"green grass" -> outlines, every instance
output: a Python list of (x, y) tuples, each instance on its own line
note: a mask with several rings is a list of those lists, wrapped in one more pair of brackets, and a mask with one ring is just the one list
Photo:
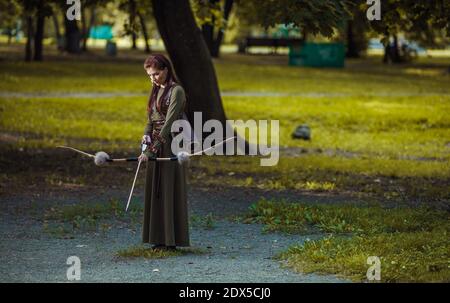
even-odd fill
[(195, 214), (191, 215), (189, 225), (192, 227), (202, 228), (206, 230), (210, 230), (214, 229), (216, 225), (216, 221), (212, 213), (208, 213), (206, 216), (202, 216), (198, 215)]
[(450, 168), (448, 162), (403, 160), (368, 158), (349, 158), (338, 156), (328, 156), (324, 154), (301, 154), (297, 157), (281, 157), (278, 165), (271, 167), (264, 167), (259, 165), (260, 158), (238, 156), (232, 157), (205, 157), (199, 158), (191, 163), (192, 167), (199, 171), (192, 175), (193, 182), (207, 186), (221, 186), (225, 185), (235, 187), (254, 188), (266, 190), (298, 190), (316, 192), (339, 193), (356, 193), (364, 199), (375, 197), (379, 200), (391, 201), (403, 204), (420, 201), (426, 204), (430, 204), (434, 201), (447, 201), (450, 194), (449, 180)]
[(414, 208), (404, 207), (388, 208), (384, 208), (378, 205), (365, 205), (365, 207), (358, 207), (354, 205), (312, 205), (288, 203), (281, 201), (268, 201), (263, 199), (252, 205), (245, 219), (245, 222), (251, 222), (262, 223), (266, 225), (266, 230), (272, 231), (279, 230), (286, 232), (294, 231), (292, 232), (307, 231), (307, 227), (315, 227), (324, 232), (331, 233), (354, 233), (364, 235), (384, 233), (417, 232), (438, 230), (443, 228), (450, 230), (450, 216), (444, 211), (434, 210), (426, 207)]
[(450, 281), (450, 246), (448, 239), (450, 228), (450, 218), (448, 212), (423, 207), (419, 208), (383, 208), (379, 206), (358, 207), (354, 205), (310, 205), (262, 200), (252, 206), (243, 221), (247, 223), (257, 222), (265, 224), (267, 231), (279, 231), (291, 233), (311, 233), (311, 227), (331, 234), (327, 237), (317, 240), (308, 240), (300, 245), (295, 245), (275, 257), (280, 260), (287, 266), (297, 271), (307, 273), (316, 272), (324, 274), (334, 274), (358, 281), (365, 281), (368, 268), (367, 261), (368, 256), (378, 256), (381, 261), (381, 282), (439, 282)]
[(141, 207), (137, 206), (136, 203), (131, 205), (129, 210), (125, 213), (124, 205), (121, 205), (117, 199), (112, 199), (107, 203), (89, 203), (83, 202), (71, 205), (55, 206), (48, 209), (44, 214), (43, 228), (44, 232), (55, 236), (64, 237), (68, 235), (72, 235), (78, 231), (96, 231), (107, 232), (111, 227), (110, 219), (114, 219), (124, 221), (129, 221), (135, 224), (142, 211)]
[[(449, 160), (450, 117), (445, 113), (450, 112), (450, 96), (383, 97), (363, 97), (353, 96), (336, 98), (322, 97), (318, 98), (296, 97), (266, 97), (252, 98), (244, 97), (226, 98), (225, 107), (230, 119), (254, 120), (267, 119), (273, 119), (280, 120), (280, 136), (279, 140), (281, 146), (300, 146), (306, 148), (316, 148), (338, 150), (372, 156), (379, 156), (392, 158), (409, 157), (422, 157)], [(308, 142), (292, 139), (291, 135), (295, 127), (301, 124), (309, 124), (312, 134), (312, 140)]]
[(143, 246), (134, 246), (126, 249), (120, 250), (116, 253), (117, 256), (125, 258), (137, 258), (156, 259), (160, 259), (164, 258), (180, 256), (190, 254), (204, 254), (205, 252), (199, 249), (191, 248), (182, 248), (184, 249), (177, 248), (176, 250), (156, 249), (150, 248)]
[[(277, 166), (261, 167), (258, 159), (246, 157), (202, 157), (193, 161), (193, 167), (199, 170), (192, 179), (207, 185), (228, 184), (232, 186), (280, 190), (289, 189), (325, 192), (352, 191), (373, 194), (380, 198), (423, 199), (448, 200), (450, 171), (450, 99), (449, 76), (444, 73), (449, 58), (430, 59), (424, 58), (414, 65), (384, 66), (378, 62), (379, 58), (349, 60), (345, 69), (320, 69), (291, 67), (274, 63), (288, 64), (284, 57), (227, 55), (215, 61), (221, 91), (296, 93), (307, 95), (289, 96), (223, 96), (225, 110), (230, 119), (276, 119), (280, 121), (279, 145), (285, 149)], [(136, 153), (146, 121), (146, 96), (138, 97), (86, 98), (43, 97), (39, 98), (25, 97), (14, 98), (0, 96), (0, 125), (2, 146), (17, 150), (53, 149), (56, 145), (67, 145), (90, 151), (103, 150), (110, 153)], [(68, 61), (28, 63), (10, 61), (0, 66), (0, 89), (4, 92), (114, 92), (149, 93), (149, 84), (139, 62), (74, 62)], [(308, 124), (312, 131), (312, 141), (294, 140), (290, 135), (298, 124)], [(215, 178), (202, 178), (203, 173), (214, 174)], [(1, 179), (14, 179), (14, 175), (8, 174)], [(51, 185), (58, 180), (48, 180)], [(307, 93), (320, 94), (312, 97)]]
[[(448, 58), (438, 60), (439, 64), (429, 59), (424, 59), (423, 66), (389, 66), (381, 65), (379, 57), (359, 60), (349, 60), (345, 69), (318, 69), (287, 66), (287, 58), (280, 61), (269, 56), (247, 56), (225, 55), (220, 59), (214, 61), (221, 91), (247, 91), (292, 93), (321, 92), (359, 94), (398, 93), (449, 93), (450, 89), (447, 84), (449, 75), (444, 76), (445, 66), (449, 62)], [(143, 68), (144, 56), (142, 62), (136, 61), (132, 63), (122, 62), (83, 61), (33, 62), (29, 63), (21, 62), (3, 62), (0, 68), (0, 90), (12, 92), (124, 92), (145, 93), (149, 92), (149, 82)]]
[(366, 237), (356, 236), (349, 239), (335, 236), (316, 241), (307, 241), (304, 245), (291, 247), (285, 252), (276, 257), (280, 260), (283, 260), (285, 265), (299, 272), (308, 273), (334, 274), (358, 281), (367, 281), (366, 274), (369, 267), (366, 260), (371, 256), (378, 256), (380, 261), (381, 282), (450, 282), (450, 260), (448, 239), (449, 235), (448, 231), (436, 231), (434, 232), (397, 233), (384, 233)]
[(268, 56), (249, 58), (235, 57), (231, 60), (226, 58), (217, 61), (216, 67), (221, 90), (226, 91), (247, 91), (299, 93), (313, 92), (357, 94), (402, 93), (449, 93), (450, 91), (447, 84), (449, 76), (444, 74), (450, 58), (436, 64), (433, 60), (423, 59), (422, 66), (388, 66), (381, 64), (381, 58), (377, 57), (358, 60), (348, 60), (345, 69), (325, 68), (321, 69), (313, 68), (293, 67), (287, 66), (287, 59), (280, 61), (278, 65), (274, 65), (272, 59)]

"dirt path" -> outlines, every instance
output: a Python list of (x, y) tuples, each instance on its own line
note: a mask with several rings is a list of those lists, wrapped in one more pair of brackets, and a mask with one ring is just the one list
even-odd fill
[[(202, 216), (210, 213), (214, 218), (213, 229), (206, 229), (202, 226), (191, 226), (191, 245), (204, 253), (198, 254), (189, 254), (157, 260), (140, 258), (132, 259), (117, 257), (115, 252), (140, 244), (140, 220), (136, 228), (124, 222), (114, 221), (111, 229), (105, 232), (81, 232), (68, 239), (58, 238), (44, 232), (41, 214), (51, 206), (84, 202), (99, 203), (113, 197), (126, 202), (126, 192), (117, 190), (100, 191), (93, 194), (79, 193), (27, 195), (5, 197), (1, 198), (0, 229), (1, 244), (0, 251), (1, 259), (0, 268), (1, 282), (67, 282), (66, 272), (69, 267), (66, 263), (68, 256), (79, 256), (81, 263), (81, 282), (348, 282), (333, 276), (302, 275), (280, 267), (280, 263), (272, 258), (277, 252), (284, 250), (290, 245), (319, 237), (320, 235), (299, 236), (274, 233), (268, 234), (261, 233), (262, 225), (236, 223), (226, 219), (227, 216), (242, 214), (253, 201), (258, 198), (259, 193), (243, 192), (222, 192), (218, 194), (199, 189), (191, 189), (189, 199), (191, 216)], [(142, 202), (144, 197), (138, 195), (135, 202)]]

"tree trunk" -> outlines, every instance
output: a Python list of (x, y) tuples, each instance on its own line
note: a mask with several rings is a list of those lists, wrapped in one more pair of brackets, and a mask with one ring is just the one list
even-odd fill
[(45, 18), (44, 16), (38, 16), (37, 19), (36, 32), (34, 42), (34, 61), (42, 61), (43, 57), (43, 45)]
[(394, 35), (394, 44), (392, 50), (392, 61), (395, 63), (400, 63), (401, 61), (399, 51), (398, 39), (397, 35)]
[(397, 35), (393, 35), (393, 45), (390, 45), (390, 41), (385, 47), (385, 49), (383, 59), (383, 63), (399, 63), (401, 62), (400, 53), (399, 55), (398, 40)]
[(86, 11), (84, 7), (82, 9), (83, 11), (81, 15), (82, 33), (82, 46), (81, 48), (83, 52), (86, 52), (87, 50), (87, 44), (88, 32), (85, 15)]
[(146, 53), (150, 53), (151, 51), (150, 46), (148, 41), (149, 39), (145, 22), (145, 20), (141, 13), (138, 12), (137, 15), (140, 21), (141, 26), (145, 42), (145, 51)]
[(200, 30), (196, 25), (193, 14), (190, 7), (189, 0), (182, 0), (164, 1), (152, 0), (154, 16), (160, 33), (173, 64), (175, 70), (186, 92), (188, 99), (187, 109), (189, 121), (193, 123), (194, 112), (202, 112), (204, 121), (210, 119), (216, 119), (220, 121), (225, 125), (226, 118), (221, 99), (217, 80), (213, 64), (207, 47)]
[(12, 33), (13, 29), (12, 28), (8, 28), (7, 31), (8, 38), (7, 43), (8, 45), (11, 44), (12, 37)]
[(44, 36), (45, 16), (43, 10), (43, 0), (38, 1), (37, 12), (37, 16), (36, 31), (34, 41), (34, 61), (42, 61), (43, 57), (43, 40)]
[[(211, 15), (211, 23), (202, 25), (202, 33), (206, 44), (211, 56), (212, 56), (214, 52), (213, 47), (214, 49), (214, 35), (215, 17)], [(216, 4), (218, 0), (209, 0), (208, 2), (213, 6)]]
[[(224, 36), (224, 32), (227, 28), (220, 28), (216, 38), (213, 43), (211, 50), (212, 50), (211, 53), (212, 57), (217, 58), (219, 57), (220, 53), (220, 47)], [(229, 17), (233, 4), (234, 0), (227, 0), (225, 1), (224, 12), (223, 17), (226, 24), (228, 21)]]
[(359, 53), (358, 48), (355, 41), (354, 37), (353, 28), (353, 21), (351, 20), (350, 19), (347, 23), (347, 46), (346, 57), (349, 58), (357, 58), (359, 57)]
[(64, 21), (65, 27), (65, 38), (66, 48), (65, 46), (66, 51), (70, 53), (75, 53), (77, 54), (81, 52), (80, 45), (81, 35), (79, 29), (77, 25), (76, 20), (69, 20), (66, 18), (64, 18), (65, 22)]
[(214, 26), (211, 24), (203, 24), (202, 27), (202, 33), (203, 37), (209, 52), (211, 56), (212, 54), (213, 42), (213, 38)]
[(384, 53), (382, 62), (385, 64), (388, 64), (390, 60), (389, 52), (390, 48), (390, 47), (389, 43), (388, 45), (384, 46)]
[(88, 32), (87, 34), (89, 38), (90, 31), (94, 25), (96, 21), (96, 10), (95, 6), (93, 6), (90, 11), (91, 14), (90, 17), (88, 28)]
[(57, 43), (57, 49), (59, 50), (63, 50), (62, 43), (61, 44), (62, 38), (58, 21), (57, 16), (55, 12), (53, 12), (52, 17), (54, 27), (56, 43)]
[(32, 53), (33, 33), (33, 19), (31, 15), (30, 15), (26, 17), (27, 35), (27, 39), (25, 49), (25, 61), (31, 61), (32, 59)]

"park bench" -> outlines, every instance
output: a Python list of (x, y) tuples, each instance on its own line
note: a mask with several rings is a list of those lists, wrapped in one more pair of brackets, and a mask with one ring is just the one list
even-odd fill
[(255, 46), (264, 46), (273, 47), (275, 52), (278, 47), (288, 47), (294, 45), (300, 45), (305, 41), (301, 38), (280, 38), (260, 37), (247, 37), (239, 43), (239, 53), (245, 53), (248, 47)]

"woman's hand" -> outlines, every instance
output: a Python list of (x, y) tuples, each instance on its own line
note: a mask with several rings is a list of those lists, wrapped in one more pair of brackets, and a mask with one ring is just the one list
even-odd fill
[(138, 159), (140, 161), (144, 162), (148, 161), (148, 157), (143, 153), (142, 152)]
[(148, 135), (144, 135), (142, 138), (141, 143), (143, 144), (147, 144), (148, 146), (151, 142), (152, 141), (150, 136)]

